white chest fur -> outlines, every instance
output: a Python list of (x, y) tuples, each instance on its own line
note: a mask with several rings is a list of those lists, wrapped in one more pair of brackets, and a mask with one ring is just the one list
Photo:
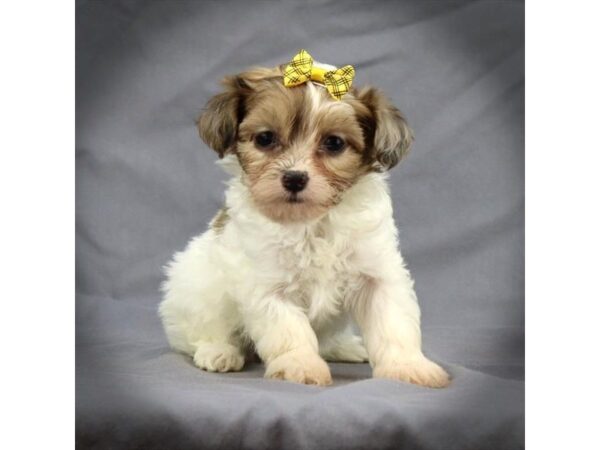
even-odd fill
[(287, 278), (282, 287), (284, 295), (306, 308), (309, 319), (324, 318), (337, 313), (343, 301), (350, 277), (357, 275), (352, 263), (354, 253), (349, 233), (335, 233), (334, 227), (327, 216), (321, 221), (311, 226), (307, 227), (299, 241), (290, 245), (283, 245), (276, 250), (278, 264)]
[(223, 247), (229, 249), (236, 258), (229, 275), (236, 297), (245, 298), (255, 294), (261, 295), (275, 293), (303, 308), (311, 321), (324, 321), (340, 312), (344, 302), (365, 268), (373, 265), (375, 247), (371, 241), (381, 241), (382, 230), (392, 227), (384, 241), (386, 246), (395, 249), (395, 230), (391, 216), (391, 205), (385, 180), (380, 174), (372, 174), (347, 192), (343, 201), (325, 216), (309, 224), (279, 224), (271, 222), (254, 209), (245, 188), (236, 179), (231, 183), (226, 197), (231, 219), (221, 239)]

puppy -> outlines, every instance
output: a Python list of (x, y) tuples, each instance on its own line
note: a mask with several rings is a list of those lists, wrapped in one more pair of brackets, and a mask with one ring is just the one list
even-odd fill
[[(395, 166), (407, 153), (414, 137), (402, 114), (375, 88), (352, 89), (339, 100), (332, 97), (324, 86), (311, 80), (291, 88), (283, 84), (283, 68), (257, 68), (223, 80), (224, 90), (209, 101), (198, 121), (199, 135), (221, 157), (221, 164), (231, 175), (224, 205), (203, 234), (192, 239), (184, 251), (176, 254), (167, 268), (160, 314), (170, 345), (176, 350), (190, 355), (200, 369), (219, 372), (241, 371), (247, 357), (255, 351), (266, 366), (265, 377), (324, 386), (332, 383), (327, 361), (370, 362), (374, 376), (439, 388), (449, 384), (449, 375), (439, 366), (425, 357), (421, 350), (420, 312), (410, 275), (399, 252), (397, 234), (385, 172)], [(353, 322), (361, 330), (362, 338), (354, 334)]]

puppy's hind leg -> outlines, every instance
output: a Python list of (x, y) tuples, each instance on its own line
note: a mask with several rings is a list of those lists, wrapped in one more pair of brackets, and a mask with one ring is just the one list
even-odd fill
[(193, 357), (194, 363), (200, 368), (212, 372), (220, 372), (239, 371), (243, 368), (245, 360), (240, 347), (226, 342), (214, 342), (200, 341), (196, 343), (196, 350)]
[(159, 311), (168, 340), (173, 349), (192, 356), (195, 364), (204, 370), (221, 372), (241, 370), (244, 364), (243, 346), (238, 331), (241, 325), (241, 319), (234, 301), (227, 293), (227, 284), (222, 272), (215, 264), (211, 264), (211, 231), (193, 240), (185, 251), (177, 254), (167, 269), (167, 279), (163, 286), (164, 299), (160, 306)]
[(328, 336), (319, 336), (319, 352), (323, 359), (330, 362), (354, 362), (359, 363), (368, 361), (368, 354), (360, 336), (356, 335), (349, 327), (342, 331)]

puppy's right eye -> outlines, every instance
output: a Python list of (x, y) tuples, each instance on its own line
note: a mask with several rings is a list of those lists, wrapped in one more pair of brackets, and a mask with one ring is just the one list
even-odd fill
[(255, 145), (259, 148), (264, 149), (268, 149), (274, 146), (276, 142), (275, 134), (270, 131), (264, 131), (257, 134), (254, 138)]

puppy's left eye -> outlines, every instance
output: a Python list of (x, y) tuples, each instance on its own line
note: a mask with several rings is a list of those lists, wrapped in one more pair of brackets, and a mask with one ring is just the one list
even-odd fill
[(327, 136), (323, 142), (323, 147), (326, 149), (328, 153), (332, 154), (336, 154), (341, 153), (344, 149), (346, 145), (345, 141), (340, 137), (335, 135)]

